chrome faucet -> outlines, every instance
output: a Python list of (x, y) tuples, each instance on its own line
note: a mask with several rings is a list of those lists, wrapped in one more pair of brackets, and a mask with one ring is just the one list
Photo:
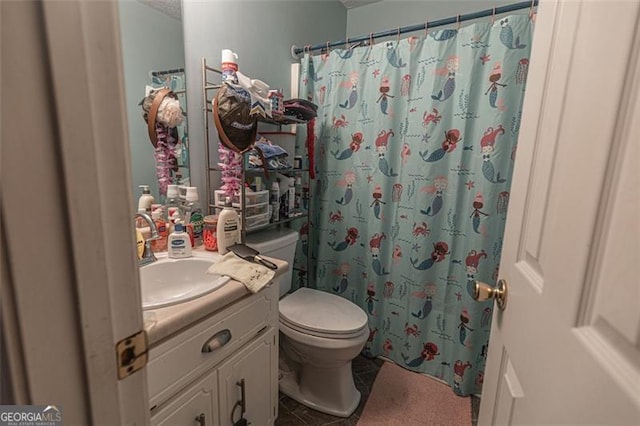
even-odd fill
[(153, 252), (151, 245), (151, 241), (156, 240), (161, 238), (158, 232), (157, 226), (148, 213), (140, 211), (135, 213), (135, 218), (140, 217), (144, 219), (149, 225), (151, 232), (151, 237), (146, 240), (142, 257), (139, 261), (139, 266), (143, 266), (154, 262), (157, 260)]

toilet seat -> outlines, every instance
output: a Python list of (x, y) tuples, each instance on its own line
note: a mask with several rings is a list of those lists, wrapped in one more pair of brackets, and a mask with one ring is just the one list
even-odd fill
[(307, 288), (301, 288), (280, 300), (279, 307), (281, 325), (288, 327), (299, 332), (315, 336), (336, 339), (349, 339), (362, 335), (362, 330), (367, 327), (367, 315), (361, 308), (349, 301), (336, 295), (321, 291)]

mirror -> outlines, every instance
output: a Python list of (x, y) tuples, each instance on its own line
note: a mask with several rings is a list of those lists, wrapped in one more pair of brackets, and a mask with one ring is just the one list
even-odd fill
[[(160, 193), (159, 177), (169, 178), (172, 183), (189, 185), (189, 166), (187, 124), (186, 117), (177, 128), (177, 143), (171, 143), (169, 148), (174, 158), (170, 168), (164, 166), (161, 160), (162, 153), (155, 149), (150, 139), (142, 108), (140, 104), (150, 88), (167, 87), (176, 93), (182, 109), (186, 115), (186, 85), (184, 69), (185, 60), (180, 0), (120, 0), (118, 4), (120, 21), (121, 43), (130, 142), (132, 186), (135, 208), (141, 192), (140, 185), (148, 185), (156, 203), (165, 202)], [(161, 159), (158, 163), (156, 157)]]

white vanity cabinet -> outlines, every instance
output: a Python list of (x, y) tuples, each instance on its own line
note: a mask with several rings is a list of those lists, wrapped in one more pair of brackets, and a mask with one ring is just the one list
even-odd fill
[(243, 406), (245, 410), (244, 417), (252, 425), (272, 425), (277, 417), (278, 397), (278, 293), (276, 284), (272, 284), (257, 293), (244, 297), (159, 343), (150, 347), (147, 373), (152, 425), (231, 425), (240, 418)]

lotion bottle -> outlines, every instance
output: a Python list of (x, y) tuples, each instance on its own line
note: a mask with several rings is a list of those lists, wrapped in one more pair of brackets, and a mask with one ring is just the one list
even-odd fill
[(174, 224), (175, 230), (169, 235), (168, 242), (168, 258), (186, 258), (192, 256), (192, 249), (189, 235), (184, 230), (183, 224), (179, 220)]
[(154, 202), (154, 197), (151, 195), (150, 190), (148, 185), (141, 185), (138, 187), (142, 188), (142, 194), (138, 201), (138, 211), (142, 211), (146, 212), (150, 214), (151, 212), (151, 207)]
[(231, 200), (228, 196), (225, 201), (225, 205), (218, 218), (218, 222), (216, 231), (218, 244), (218, 251), (221, 256), (229, 252), (228, 247), (240, 242), (240, 231), (239, 216), (236, 210), (232, 206)]
[(288, 206), (287, 210), (288, 214), (288, 217), (294, 217), (296, 212), (295, 209), (295, 198), (296, 200), (295, 191), (295, 180), (293, 177), (289, 178), (288, 187)]
[(274, 180), (271, 187), (270, 192), (270, 203), (272, 207), (272, 216), (271, 218), (272, 222), (278, 222), (280, 218), (279, 216), (280, 206), (280, 202), (279, 185), (277, 181), (278, 180)]

